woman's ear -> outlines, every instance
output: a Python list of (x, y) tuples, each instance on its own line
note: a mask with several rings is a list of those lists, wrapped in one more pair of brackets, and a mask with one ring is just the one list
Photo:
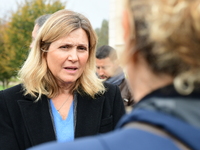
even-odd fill
[(131, 33), (129, 32), (131, 31), (130, 28), (130, 24), (129, 15), (127, 10), (124, 10), (123, 12), (122, 19), (122, 23), (124, 34), (124, 36), (123, 37), (125, 42), (127, 40)]

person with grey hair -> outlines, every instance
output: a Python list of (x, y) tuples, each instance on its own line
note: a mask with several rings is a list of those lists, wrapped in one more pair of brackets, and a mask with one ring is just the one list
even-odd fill
[(34, 27), (32, 33), (32, 41), (30, 45), (30, 49), (31, 47), (32, 49), (33, 43), (35, 40), (37, 34), (39, 30), (45, 22), (51, 15), (52, 14), (45, 14), (41, 16), (40, 16), (36, 19), (34, 23)]

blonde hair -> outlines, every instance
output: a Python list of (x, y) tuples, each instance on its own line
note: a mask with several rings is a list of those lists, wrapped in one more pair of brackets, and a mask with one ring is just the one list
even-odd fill
[(126, 10), (128, 7), (128, 11), (130, 23), (131, 35), (126, 45), (126, 52), (124, 56), (123, 61), (125, 64), (132, 59), (134, 53), (138, 53), (142, 55), (154, 73), (159, 74), (168, 74), (174, 78), (174, 84), (178, 92), (182, 94), (189, 94), (195, 89), (196, 83), (200, 82), (200, 0), (126, 0)]
[(89, 43), (89, 58), (83, 73), (79, 79), (77, 79), (76, 83), (71, 92), (77, 91), (81, 94), (87, 94), (94, 98), (96, 94), (101, 94), (105, 92), (105, 88), (101, 80), (96, 76), (95, 72), (96, 68), (95, 63), (95, 51), (97, 42), (97, 38), (95, 33), (89, 21), (86, 17), (81, 14), (72, 11), (66, 10), (60, 10), (51, 15), (49, 19), (44, 23), (39, 32), (34, 43), (33, 47), (30, 52), (27, 59), (19, 72), (19, 77), (24, 87), (25, 93), (37, 98), (38, 101), (43, 94), (50, 98), (55, 97), (58, 93), (59, 88), (54, 77), (51, 72), (48, 68), (46, 61), (46, 56), (49, 47), (51, 43), (67, 35), (78, 28), (82, 28), (86, 33), (88, 37)]

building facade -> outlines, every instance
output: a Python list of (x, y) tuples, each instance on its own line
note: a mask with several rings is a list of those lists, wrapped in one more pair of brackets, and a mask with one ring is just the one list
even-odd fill
[(119, 53), (120, 52), (123, 50), (124, 46), (123, 34), (122, 25), (122, 17), (123, 5), (123, 0), (109, 0), (109, 31), (109, 45), (116, 49)]

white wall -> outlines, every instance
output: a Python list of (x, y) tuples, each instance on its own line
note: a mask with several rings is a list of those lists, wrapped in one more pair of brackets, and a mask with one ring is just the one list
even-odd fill
[(124, 44), (123, 38), (122, 21), (123, 2), (123, 0), (109, 0), (110, 5), (109, 8), (109, 45), (113, 47), (119, 52), (122, 50), (123, 50)]

